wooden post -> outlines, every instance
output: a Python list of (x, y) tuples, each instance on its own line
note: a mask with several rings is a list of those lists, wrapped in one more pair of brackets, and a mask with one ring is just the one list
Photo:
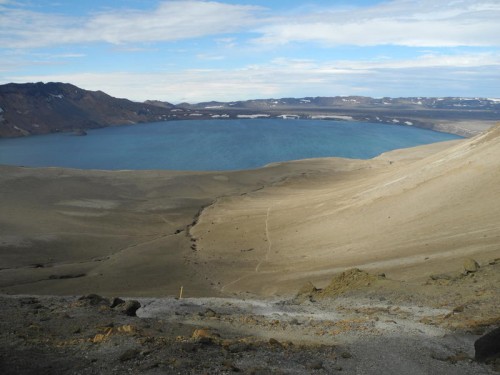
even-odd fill
[(182, 299), (183, 291), (183, 286), (181, 286), (180, 289), (179, 299)]

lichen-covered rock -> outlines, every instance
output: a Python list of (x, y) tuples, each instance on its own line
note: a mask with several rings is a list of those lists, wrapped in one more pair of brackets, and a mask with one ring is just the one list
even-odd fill
[(301, 287), (296, 296), (294, 300), (299, 303), (306, 302), (304, 301), (312, 300), (316, 294), (320, 289), (316, 288), (311, 282), (307, 282), (306, 284)]
[(318, 293), (318, 297), (323, 298), (330, 298), (338, 296), (350, 291), (370, 286), (374, 283), (381, 280), (386, 280), (385, 276), (375, 275), (359, 269), (355, 268), (345, 271), (333, 277), (329, 285)]
[(470, 259), (466, 259), (463, 264), (465, 274), (466, 273), (473, 273), (478, 271), (480, 267), (478, 263), (473, 259), (469, 258)]

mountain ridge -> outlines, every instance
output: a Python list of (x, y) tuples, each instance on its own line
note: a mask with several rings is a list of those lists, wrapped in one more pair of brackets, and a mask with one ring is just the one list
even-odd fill
[(500, 100), (489, 98), (460, 98), (456, 97), (436, 98), (419, 97), (407, 98), (374, 98), (359, 96), (310, 97), (299, 98), (261, 99), (227, 102), (212, 101), (194, 104), (182, 103), (177, 105), (159, 100), (148, 100), (142, 103), (120, 98), (113, 97), (101, 91), (84, 90), (70, 83), (44, 82), (20, 84), (12, 83), (0, 85), (0, 137), (15, 137), (65, 131), (83, 134), (82, 130), (111, 126), (173, 120), (206, 119), (278, 118), (287, 119), (314, 119), (373, 122), (420, 127), (469, 137), (484, 131), (500, 119)]
[(82, 129), (90, 129), (125, 124), (156, 121), (161, 120), (169, 113), (168, 109), (143, 103), (136, 103), (126, 99), (120, 99), (112, 97), (101, 91), (88, 91), (67, 83), (40, 83), (14, 84), (0, 85), (0, 137), (10, 137), (43, 134), (64, 131), (74, 131)]

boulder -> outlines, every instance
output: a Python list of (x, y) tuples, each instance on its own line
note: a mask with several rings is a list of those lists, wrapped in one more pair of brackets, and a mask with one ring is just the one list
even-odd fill
[(307, 369), (312, 370), (319, 370), (323, 368), (323, 362), (320, 360), (311, 360), (306, 366)]
[(353, 268), (336, 275), (333, 277), (329, 285), (319, 292), (318, 298), (332, 298), (349, 292), (371, 286), (378, 282), (385, 282), (387, 277), (368, 273), (368, 272), (355, 268)]
[(91, 294), (80, 297), (79, 300), (82, 301), (87, 302), (88, 304), (92, 306), (103, 305), (109, 306), (109, 301), (107, 298), (100, 296), (96, 294)]
[(207, 308), (204, 314), (205, 317), (217, 317), (217, 313), (213, 310), (209, 308)]
[(475, 359), (480, 362), (483, 362), (500, 357), (500, 327), (499, 327), (484, 335), (475, 341), (474, 345), (475, 349)]
[(470, 259), (466, 259), (463, 264), (464, 271), (466, 274), (473, 273), (478, 271), (480, 267), (478, 263), (473, 259), (469, 258)]
[(128, 350), (127, 350), (123, 353), (120, 355), (119, 360), (122, 362), (128, 361), (134, 359), (139, 356), (140, 352), (138, 349), (130, 349)]
[(247, 343), (241, 342), (235, 342), (237, 343), (233, 343), (228, 346), (227, 349), (230, 353), (241, 353), (249, 350), (250, 348), (250, 347)]
[(296, 296), (294, 300), (294, 301), (298, 303), (302, 303), (306, 301), (312, 301), (317, 293), (321, 290), (317, 288), (310, 282), (307, 282), (306, 284), (301, 287)]
[(270, 338), (269, 340), (269, 344), (274, 347), (282, 347), (282, 345), (278, 340), (274, 338)]
[(220, 339), (220, 335), (216, 332), (209, 328), (198, 328), (200, 329), (195, 329), (192, 335), (192, 338), (201, 343), (207, 343), (218, 340)]
[(136, 300), (129, 300), (124, 303), (125, 304), (119, 305), (123, 307), (121, 307), (121, 311), (125, 314), (129, 316), (136, 316), (136, 312), (141, 306), (141, 304)]
[(125, 301), (122, 299), (118, 297), (114, 297), (111, 302), (110, 308), (114, 308), (121, 305), (125, 304)]

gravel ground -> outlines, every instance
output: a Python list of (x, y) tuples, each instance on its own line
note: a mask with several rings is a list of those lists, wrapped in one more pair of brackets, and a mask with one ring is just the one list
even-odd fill
[(115, 373), (172, 374), (226, 374), (237, 372), (248, 374), (330, 374), (334, 373), (361, 374), (495, 374), (492, 368), (474, 361), (473, 343), (480, 336), (448, 330), (435, 325), (422, 323), (422, 318), (441, 316), (447, 310), (398, 305), (369, 298), (343, 297), (336, 299), (301, 303), (273, 300), (247, 300), (232, 298), (171, 299), (138, 299), (142, 307), (135, 312), (138, 306), (130, 301), (112, 300), (96, 296), (76, 297), (49, 297), (1, 296), (2, 312), (0, 346), (0, 370), (2, 374), (111, 374)]

